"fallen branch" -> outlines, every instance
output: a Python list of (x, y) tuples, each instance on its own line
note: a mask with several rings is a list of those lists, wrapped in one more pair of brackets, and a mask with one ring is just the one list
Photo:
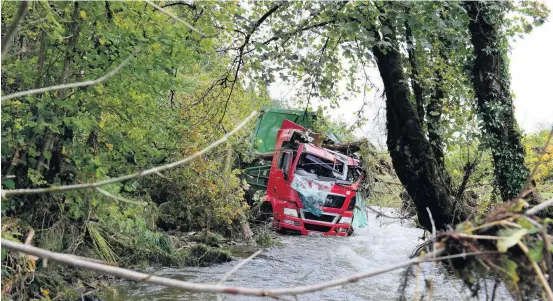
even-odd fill
[(160, 285), (185, 291), (207, 293), (234, 294), (244, 295), (276, 297), (286, 295), (293, 295), (304, 294), (334, 288), (339, 286), (386, 273), (395, 270), (424, 262), (428, 262), (445, 260), (485, 254), (490, 252), (477, 252), (457, 254), (432, 258), (439, 255), (443, 252), (443, 249), (436, 250), (421, 257), (398, 264), (374, 270), (371, 270), (332, 280), (315, 284), (290, 288), (263, 289), (239, 287), (230, 287), (218, 285), (195, 283), (151, 275), (117, 267), (101, 264), (77, 258), (71, 255), (60, 253), (52, 252), (39, 248), (4, 239), (0, 239), (2, 247), (11, 250), (33, 255), (71, 266), (117, 276), (126, 279)]
[(76, 88), (89, 86), (98, 84), (112, 77), (117, 73), (135, 57), (139, 50), (135, 50), (131, 55), (126, 58), (123, 62), (114, 69), (103, 76), (98, 78), (95, 80), (65, 84), (58, 85), (47, 87), (18, 92), (4, 96), (0, 98), (2, 102), (18, 97), (36, 94), (43, 93), (56, 90), (60, 90), (72, 88)]
[(216, 141), (199, 151), (181, 160), (160, 166), (127, 175), (125, 175), (97, 182), (69, 185), (56, 187), (29, 189), (24, 189), (2, 190), (2, 198), (14, 195), (22, 195), (46, 193), (51, 193), (93, 188), (95, 189), (102, 186), (145, 176), (152, 174), (158, 174), (163, 171), (185, 164), (198, 157), (201, 156), (214, 148), (228, 140), (228, 138), (237, 132), (243, 127), (252, 119), (257, 115), (257, 111), (254, 111), (235, 128)]

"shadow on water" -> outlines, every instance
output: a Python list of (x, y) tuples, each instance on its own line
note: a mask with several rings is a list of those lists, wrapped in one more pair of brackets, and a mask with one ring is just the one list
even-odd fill
[[(266, 249), (263, 253), (234, 273), (225, 284), (229, 286), (241, 286), (255, 288), (277, 288), (311, 284), (330, 280), (366, 270), (380, 268), (399, 263), (404, 262), (414, 248), (420, 241), (423, 231), (412, 227), (412, 225), (370, 214), (368, 227), (356, 230), (353, 236), (347, 238), (329, 237), (280, 236), (283, 245)], [(392, 272), (366, 279), (335, 289), (299, 296), (299, 300), (399, 300), (398, 288), (401, 282), (403, 270), (397, 270)], [(458, 280), (449, 280), (435, 264), (427, 263), (421, 265), (418, 284), (412, 279), (407, 289), (407, 300), (413, 300), (416, 289), (420, 299), (425, 283), (424, 279), (431, 279), (434, 284), (432, 300), (471, 300), (470, 295)], [(216, 300), (216, 295), (190, 293), (151, 284), (126, 282), (117, 288), (118, 294), (107, 298), (109, 301), (137, 300)], [(209, 267), (187, 268), (166, 268), (154, 271), (154, 275), (200, 283), (217, 283), (238, 261), (234, 261)], [(275, 300), (268, 298), (229, 295), (223, 296), (223, 300)], [(236, 247), (233, 251), (236, 257), (244, 258), (251, 254), (251, 250)], [(511, 300), (502, 286), (495, 300)], [(477, 300), (486, 300), (486, 295), (482, 294)], [(493, 284), (489, 284), (490, 291)]]

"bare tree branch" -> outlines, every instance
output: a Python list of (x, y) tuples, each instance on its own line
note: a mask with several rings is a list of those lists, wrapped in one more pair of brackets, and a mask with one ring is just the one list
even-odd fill
[(195, 4), (191, 4), (183, 1), (179, 1), (175, 2), (170, 2), (162, 6), (162, 8), (168, 7), (172, 6), (181, 5), (185, 6), (193, 10), (197, 9), (196, 8)]
[(129, 56), (119, 65), (114, 69), (103, 76), (98, 78), (95, 80), (73, 83), (59, 85), (28, 90), (11, 94), (1, 97), (1, 102), (2, 102), (18, 97), (36, 94), (57, 90), (61, 90), (65, 89), (74, 88), (84, 87), (94, 85), (103, 82), (112, 77), (117, 73), (135, 57), (139, 50), (137, 49)]
[(529, 215), (533, 215), (537, 213), (542, 210), (546, 209), (548, 207), (553, 206), (553, 197), (552, 199), (545, 201), (533, 207), (525, 212), (525, 214)]
[(160, 11), (178, 22), (180, 22), (193, 31), (199, 34), (203, 37), (207, 37), (207, 35), (194, 27), (189, 23), (179, 18), (165, 9), (148, 0), (145, 0), (146, 3)]
[(468, 162), (465, 166), (465, 173), (462, 180), (461, 185), (460, 185), (456, 195), (458, 197), (456, 198), (461, 198), (462, 195), (466, 189), (471, 176), (476, 169), (477, 166), (479, 161), (482, 154), (482, 150), (476, 154), (476, 155), (473, 162), (472, 163)]
[(226, 113), (229, 102), (238, 79), (239, 72), (241, 67), (243, 63), (244, 50), (249, 44), (250, 39), (253, 34), (269, 16), (278, 10), (281, 6), (281, 4), (276, 4), (270, 9), (261, 16), (252, 27), (249, 32), (246, 36), (244, 42), (239, 48), (239, 53), (235, 61), (237, 61), (237, 66), (235, 71), (234, 78), (232, 82), (230, 91), (224, 105), (222, 117), (219, 120), (218, 124), (222, 126), (222, 123)]
[(237, 287), (231, 287), (209, 284), (195, 283), (151, 275), (117, 267), (84, 260), (68, 254), (58, 253), (12, 241), (2, 238), (1, 243), (2, 247), (7, 249), (32, 255), (71, 266), (117, 276), (126, 279), (160, 285), (185, 291), (208, 293), (234, 294), (243, 295), (276, 297), (286, 295), (293, 295), (304, 294), (334, 288), (339, 286), (382, 274), (398, 269), (425, 262), (441, 261), (456, 258), (464, 258), (468, 256), (483, 255), (491, 252), (472, 252), (438, 257), (443, 251), (443, 249), (439, 249), (418, 258), (394, 265), (378, 269), (362, 272), (345, 277), (315, 284), (288, 288), (264, 289)]
[(129, 200), (120, 196), (114, 195), (105, 190), (100, 188), (101, 187), (96, 187), (95, 189), (102, 194), (110, 198), (120, 201), (136, 205), (144, 206), (148, 203), (136, 201), (130, 200)]
[(200, 151), (195, 153), (190, 156), (178, 161), (156, 167), (131, 174), (92, 183), (86, 183), (55, 187), (31, 189), (2, 190), (2, 198), (14, 195), (34, 194), (47, 193), (62, 192), (81, 189), (96, 188), (106, 185), (146, 176), (152, 174), (158, 174), (163, 171), (185, 164), (209, 151), (228, 140), (228, 138), (237, 132), (243, 127), (252, 119), (257, 115), (257, 111), (254, 111), (235, 128), (231, 131), (219, 139)]
[(29, 1), (22, 1), (15, 18), (12, 24), (4, 38), (1, 42), (1, 53), (2, 59), (3, 59), (11, 43), (11, 41), (21, 21), (25, 15), (27, 11), (29, 5)]

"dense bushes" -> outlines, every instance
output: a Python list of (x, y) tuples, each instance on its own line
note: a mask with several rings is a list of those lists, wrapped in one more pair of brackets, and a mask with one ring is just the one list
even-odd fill
[[(264, 91), (248, 89), (236, 81), (230, 94), (229, 75), (225, 73), (230, 59), (216, 51), (213, 44), (225, 42), (225, 37), (216, 33), (213, 23), (219, 12), (233, 3), (196, 3), (193, 9), (178, 5), (171, 8), (172, 12), (187, 20), (210, 37), (203, 37), (148, 5), (140, 2), (32, 2), (7, 55), (2, 57), (2, 95), (52, 85), (95, 79), (112, 70), (128, 57), (135, 57), (111, 79), (97, 85), (18, 97), (2, 103), (2, 185), (5, 189), (47, 187), (98, 181), (168, 163), (190, 155), (211, 143), (269, 100)], [(154, 176), (103, 186), (108, 193), (117, 196), (117, 200), (95, 190), (81, 190), (60, 194), (24, 195), (2, 200), (3, 238), (23, 241), (32, 228), (36, 234), (30, 243), (50, 250), (88, 256), (123, 266), (151, 262), (167, 265), (200, 265), (229, 259), (229, 254), (201, 244), (176, 249), (172, 238), (158, 230), (158, 224), (166, 229), (195, 230), (206, 228), (232, 235), (238, 212), (242, 209), (243, 184), (229, 163), (239, 154), (248, 152), (250, 126), (221, 146), (188, 165)], [(45, 288), (55, 295), (59, 290), (55, 286), (39, 282), (43, 273), (64, 270), (54, 265), (47, 270), (40, 265), (22, 274), (21, 268), (29, 265), (25, 258), (9, 253), (2, 261), (4, 294), (21, 299), (32, 298)], [(2, 28), (13, 22), (19, 3), (2, 3)], [(22, 290), (11, 284), (29, 283), (28, 289)]]

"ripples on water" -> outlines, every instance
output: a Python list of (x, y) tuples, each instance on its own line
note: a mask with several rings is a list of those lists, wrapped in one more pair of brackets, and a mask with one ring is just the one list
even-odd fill
[[(225, 285), (258, 288), (279, 288), (306, 285), (350, 275), (359, 272), (388, 266), (404, 262), (415, 247), (422, 242), (418, 239), (424, 232), (420, 229), (413, 228), (411, 224), (376, 216), (370, 212), (368, 227), (356, 230), (353, 236), (347, 238), (327, 237), (280, 236), (283, 245), (266, 249), (261, 255), (249, 262), (231, 276)], [(398, 290), (404, 269), (400, 269), (335, 289), (299, 296), (299, 300), (399, 300)], [(126, 283), (117, 288), (118, 295), (109, 297), (111, 301), (134, 300), (216, 300), (215, 295), (190, 293), (145, 283)], [(426, 263), (421, 266), (418, 289), (419, 299), (424, 286), (424, 276), (434, 282), (433, 300), (469, 300), (470, 293), (463, 289), (460, 281), (447, 279), (435, 264)], [(154, 275), (201, 283), (217, 283), (238, 261), (235, 261), (213, 266), (200, 268), (167, 268), (155, 271)], [(223, 300), (273, 300), (275, 299), (244, 296), (226, 295)], [(407, 300), (413, 300), (415, 296), (415, 280), (411, 280), (407, 290)], [(500, 287), (496, 300), (512, 300), (506, 293), (504, 288)], [(480, 297), (473, 299), (486, 300), (484, 292)], [(493, 284), (489, 284), (490, 292)]]

